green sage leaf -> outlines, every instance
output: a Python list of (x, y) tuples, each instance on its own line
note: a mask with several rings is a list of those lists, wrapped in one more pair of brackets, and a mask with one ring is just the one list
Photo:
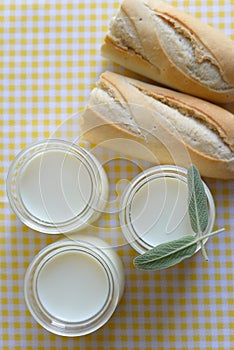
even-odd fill
[(204, 186), (202, 181), (198, 170), (195, 165), (192, 164), (188, 169), (188, 178), (187, 176), (189, 196), (188, 198), (189, 202), (188, 204), (189, 206), (189, 212), (190, 220), (192, 228), (195, 233), (202, 233), (206, 230), (208, 223), (208, 211), (207, 200), (205, 191)]
[(169, 242), (163, 243), (157, 246), (143, 254), (136, 257), (133, 262), (135, 266), (139, 269), (146, 270), (160, 270), (174, 265), (180, 262), (186, 258), (191, 257), (195, 252), (197, 248), (197, 241), (196, 237), (189, 235), (176, 240), (174, 240)]

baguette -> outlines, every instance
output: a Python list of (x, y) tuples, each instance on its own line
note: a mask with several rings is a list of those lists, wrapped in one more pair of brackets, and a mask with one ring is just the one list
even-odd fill
[(214, 28), (202, 22), (198, 19), (160, 0), (124, 0), (115, 18), (111, 21), (109, 30), (101, 49), (102, 55), (139, 74), (157, 82), (172, 88), (213, 102), (222, 103), (234, 102), (234, 41), (229, 38)]
[(222, 108), (207, 101), (202, 100), (192, 96), (146, 83), (110, 72), (104, 72), (96, 86), (91, 92), (87, 106), (82, 116), (81, 129), (81, 138), (114, 150), (133, 158), (143, 159), (158, 164), (175, 164), (179, 166), (187, 167), (192, 163), (196, 164), (202, 176), (227, 179), (234, 179), (234, 115)]

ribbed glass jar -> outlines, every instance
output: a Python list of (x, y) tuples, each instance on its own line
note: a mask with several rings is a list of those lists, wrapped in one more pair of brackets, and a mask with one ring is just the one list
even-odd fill
[[(188, 208), (187, 169), (170, 165), (163, 165), (150, 168), (137, 175), (130, 183), (123, 194), (121, 204), (121, 209), (119, 215), (121, 227), (126, 239), (135, 250), (141, 254), (162, 243), (174, 240), (189, 234), (194, 235), (190, 222)], [(214, 226), (215, 214), (215, 209), (213, 197), (207, 185), (203, 182), (207, 198), (208, 210), (208, 224), (204, 234), (211, 232)]]
[(76, 235), (75, 240), (67, 239), (63, 239), (46, 247), (38, 253), (31, 263), (27, 270), (25, 277), (25, 285), (24, 290), (26, 303), (33, 317), (39, 324), (52, 333), (64, 336), (81, 336), (95, 331), (105, 324), (110, 318), (114, 312), (122, 296), (124, 288), (124, 273), (122, 263), (116, 252), (109, 245), (99, 238), (90, 236)]
[(32, 144), (20, 152), (11, 165), (8, 173), (7, 182), (7, 192), (10, 204), (14, 212), (23, 223), (31, 228), (41, 232), (52, 234), (65, 233), (76, 231), (84, 227), (97, 219), (100, 215), (105, 207), (108, 196), (108, 182), (106, 174), (103, 168), (97, 159), (89, 152), (83, 148), (70, 142), (59, 140), (44, 140), (44, 141)]

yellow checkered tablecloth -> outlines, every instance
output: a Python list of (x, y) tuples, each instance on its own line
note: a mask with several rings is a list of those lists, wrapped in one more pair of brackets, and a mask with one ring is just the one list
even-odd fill
[[(100, 46), (110, 19), (118, 7), (118, 1), (87, 0), (81, 1), (52, 0), (48, 1), (24, 0), (2, 0), (0, 4), (0, 126), (0, 160), (0, 228), (0, 350), (61, 349), (129, 349), (172, 349), (221, 349), (234, 349), (234, 196), (234, 181), (206, 180), (214, 196), (217, 208), (216, 227), (226, 227), (226, 233), (212, 239), (207, 244), (211, 259), (207, 265), (198, 254), (174, 267), (160, 272), (144, 272), (133, 269), (132, 258), (136, 255), (130, 247), (122, 244), (122, 237), (117, 218), (117, 211), (122, 184), (135, 176), (146, 164), (120, 159), (109, 161), (109, 154), (101, 150), (96, 150), (105, 165), (111, 185), (110, 210), (105, 213), (95, 225), (94, 231), (111, 242), (117, 249), (124, 262), (126, 273), (126, 288), (124, 296), (114, 315), (106, 325), (98, 331), (85, 337), (68, 339), (50, 334), (36, 323), (27, 310), (24, 302), (23, 287), (24, 274), (29, 263), (40, 249), (58, 238), (34, 232), (23, 225), (10, 210), (5, 191), (5, 182), (9, 164), (22, 148), (33, 141), (51, 137), (59, 137), (73, 140), (77, 138), (79, 127), (76, 115), (71, 117), (85, 106), (89, 93), (100, 73), (108, 68), (117, 72), (121, 69), (100, 57)], [(179, 0), (169, 2), (213, 25), (234, 39), (234, 0)]]

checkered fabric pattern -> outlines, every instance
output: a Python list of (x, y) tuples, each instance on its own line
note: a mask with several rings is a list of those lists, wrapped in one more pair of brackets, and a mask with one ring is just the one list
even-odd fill
[[(148, 167), (146, 163), (131, 162), (125, 159), (109, 160), (109, 154), (102, 150), (97, 150), (97, 154), (108, 173), (111, 186), (110, 203), (107, 211), (93, 227), (93, 231), (109, 241), (117, 250), (124, 262), (126, 274), (126, 287), (124, 296), (112, 319), (102, 328), (93, 334), (79, 338), (65, 338), (50, 334), (35, 322), (26, 308), (23, 293), (23, 279), (28, 264), (42, 247), (56, 240), (58, 237), (33, 232), (22, 224), (11, 211), (5, 191), (5, 182), (9, 164), (22, 148), (34, 141), (50, 137), (75, 140), (79, 131), (79, 113), (84, 107), (90, 91), (101, 72), (108, 68), (117, 72), (124, 70), (100, 57), (100, 46), (107, 29), (109, 21), (118, 7), (118, 1), (90, 0), (50, 0), (46, 1), (26, 0), (2, 0), (0, 7), (0, 190), (0, 350), (106, 349), (111, 350), (120, 349), (163, 350), (185, 349), (197, 350), (234, 349), (234, 194), (234, 181), (206, 180), (214, 196), (217, 209), (216, 228), (226, 226), (226, 232), (209, 240), (207, 244), (210, 258), (209, 263), (204, 262), (200, 253), (174, 267), (160, 272), (142, 272), (133, 268), (132, 259), (137, 255), (129, 246), (124, 244), (117, 217), (117, 212), (122, 188), (143, 168)], [(234, 39), (234, 0), (204, 0), (172, 1), (168, 1), (191, 13), (219, 29)]]

